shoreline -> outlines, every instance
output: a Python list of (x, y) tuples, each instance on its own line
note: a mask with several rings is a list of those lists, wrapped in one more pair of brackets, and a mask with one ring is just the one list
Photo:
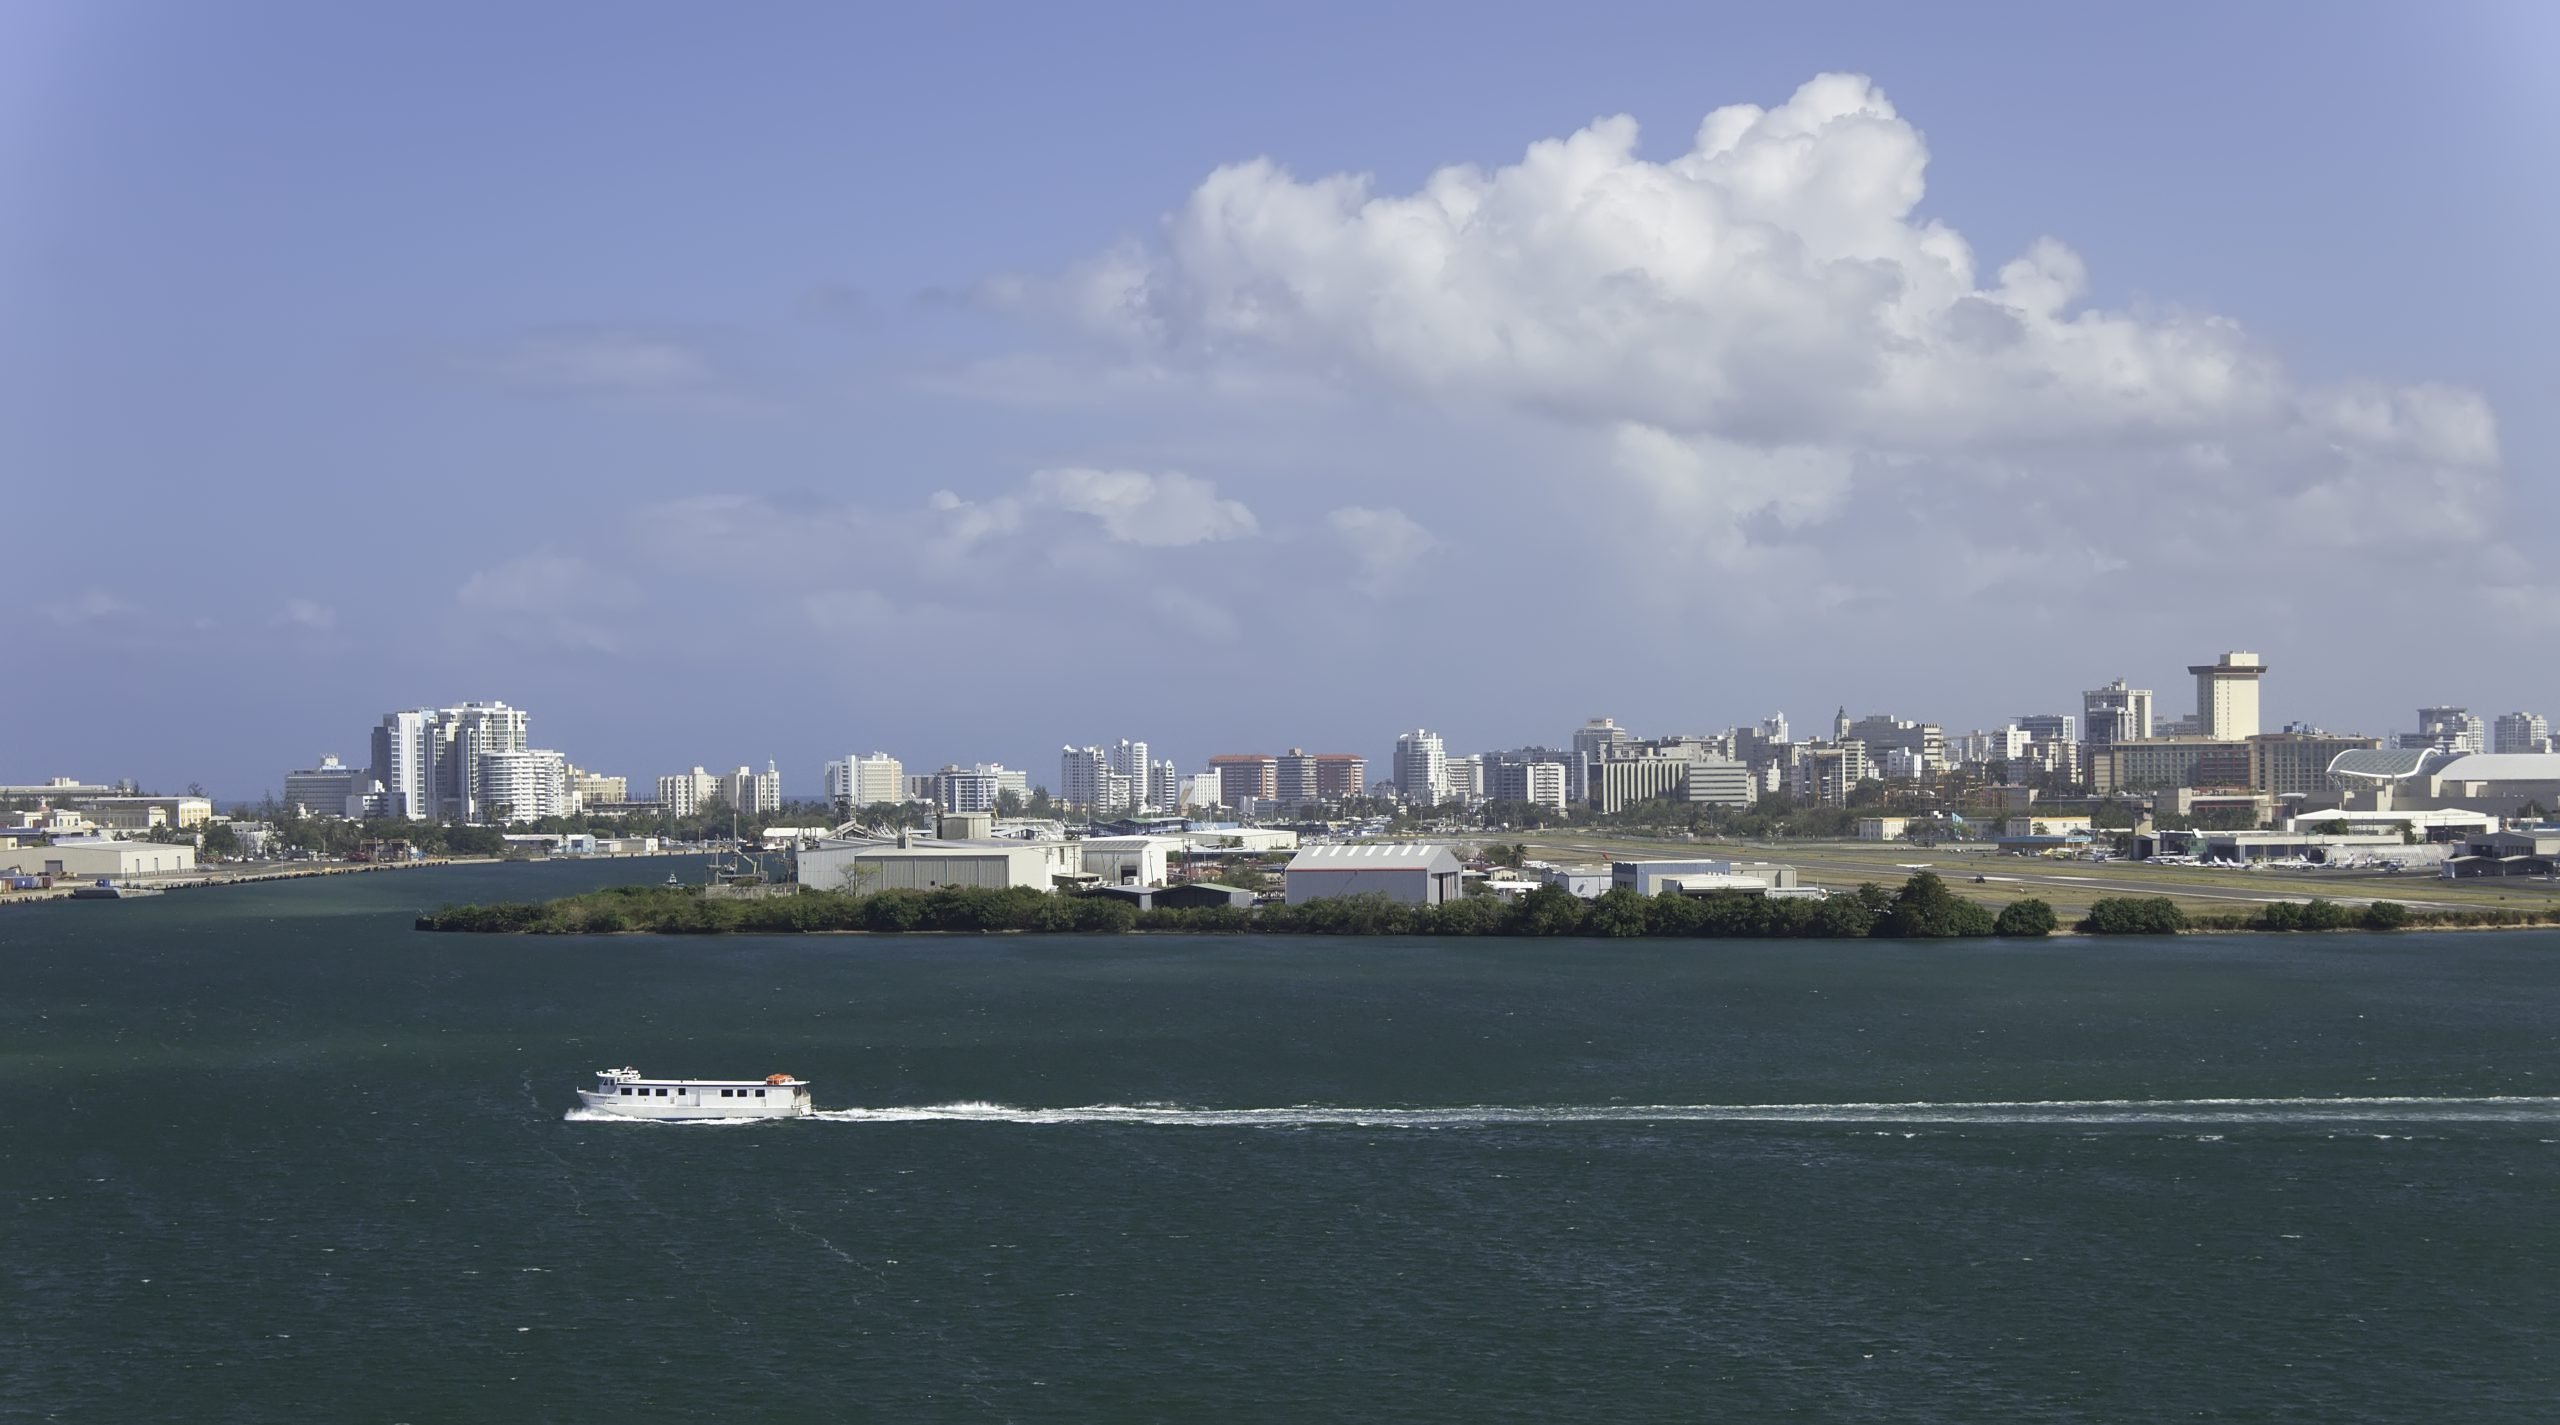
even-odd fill
[[(463, 856), (374, 863), (233, 863), (169, 875), (114, 879), (118, 885), (145, 891), (174, 892), (354, 874), (419, 870), (459, 866), (490, 866), (508, 864), (512, 858)], [(0, 890), (0, 906), (40, 903), (68, 899), (75, 888), (96, 883), (96, 877), (59, 879), (52, 887), (28, 890)], [(529, 858), (522, 864), (538, 864), (560, 860), (607, 862), (665, 858), (666, 852), (606, 856)]]

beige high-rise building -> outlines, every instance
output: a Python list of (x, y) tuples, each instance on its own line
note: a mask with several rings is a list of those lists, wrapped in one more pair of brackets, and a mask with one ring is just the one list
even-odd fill
[(2259, 681), (2267, 670), (2263, 660), (2253, 652), (2228, 651), (2214, 664), (2190, 666), (2189, 671), (2197, 678), (2197, 725), (2200, 735), (2215, 741), (2241, 741), (2260, 733)]

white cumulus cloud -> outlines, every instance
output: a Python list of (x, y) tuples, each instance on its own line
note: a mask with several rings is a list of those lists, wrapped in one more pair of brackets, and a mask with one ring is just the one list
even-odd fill
[(1030, 479), (1030, 490), (1041, 502), (1098, 519), (1112, 540), (1148, 546), (1171, 547), (1248, 537), (1259, 531), (1254, 514), (1241, 502), (1219, 497), (1214, 483), (1178, 472), (1151, 474), (1137, 471), (1065, 468), (1037, 470)]
[[(1049, 283), (1015, 282), (990, 294), (1113, 336), (1144, 362), (1283, 365), (1448, 400), (1456, 410), (1483, 401), (1590, 435), (1597, 463), (1699, 522), (1721, 554), (1854, 515), (1870, 486), (1916, 481), (1977, 494), (2035, 483), (2040, 533), (2120, 530), (2131, 489), (2220, 501), (2232, 526), (2309, 548), (2351, 541), (2459, 540), (2495, 523), (2500, 455), (2495, 420), (2478, 394), (2444, 385), (2309, 387), (2233, 319), (2205, 311), (2093, 306), (2086, 262), (2063, 242), (2045, 237), (1988, 272), (1960, 231), (1920, 212), (1929, 153), (1922, 135), (1866, 77), (1826, 73), (1777, 105), (1715, 108), (1678, 155), (1646, 158), (1631, 117), (1604, 118), (1497, 167), (1448, 166), (1402, 193), (1357, 174), (1302, 178), (1267, 158), (1217, 168), (1164, 220), (1159, 241), (1114, 248)], [(2398, 498), (2427, 501), (2426, 520), (2372, 522)]]

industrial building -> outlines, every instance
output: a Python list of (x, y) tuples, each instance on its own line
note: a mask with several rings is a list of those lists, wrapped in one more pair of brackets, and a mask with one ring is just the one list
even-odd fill
[(1163, 836), (1090, 837), (1081, 842), (1081, 871), (1105, 885), (1163, 886), (1168, 879), (1171, 864), (1185, 852), (1187, 844), (1181, 837)]
[(1380, 844), (1315, 846), (1300, 850), (1286, 868), (1286, 901), (1292, 905), (1323, 898), (1379, 893), (1401, 904), (1436, 905), (1461, 897), (1463, 867), (1448, 845), (1428, 843), (1384, 843)]
[(2458, 879), (2491, 876), (2552, 876), (2555, 864), (2560, 862), (2560, 832), (2545, 828), (2492, 832), (2467, 838), (2445, 862), (2444, 875)]
[(0, 850), (0, 872), (82, 878), (113, 878), (184, 873), (197, 869), (195, 849), (190, 845), (91, 838), (58, 840), (50, 845), (30, 845)]
[(1698, 894), (1737, 890), (1755, 891), (1795, 889), (1800, 884), (1796, 867), (1772, 863), (1701, 859), (1624, 861), (1611, 863), (1611, 888), (1630, 889), (1646, 897), (1664, 894)]
[(909, 837), (895, 841), (829, 840), (796, 853), (798, 883), (812, 889), (860, 894), (884, 890), (928, 890), (951, 887), (1054, 889), (1062, 879), (1077, 880), (1085, 874), (1080, 842), (995, 840), (949, 841)]

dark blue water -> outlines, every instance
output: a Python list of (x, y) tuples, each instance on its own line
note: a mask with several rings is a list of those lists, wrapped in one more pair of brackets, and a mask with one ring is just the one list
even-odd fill
[[(2560, 935), (2271, 938), (1956, 947), (1123, 939), (522, 940), (414, 934), (420, 903), (550, 894), (664, 870), (632, 863), (417, 872), (0, 912), (0, 1417), (72, 1420), (1277, 1420), (2550, 1421), (2560, 1415)], [(831, 1117), (714, 1128), (563, 1121), (585, 1075), (624, 1061), (662, 1075), (802, 1074)]]

